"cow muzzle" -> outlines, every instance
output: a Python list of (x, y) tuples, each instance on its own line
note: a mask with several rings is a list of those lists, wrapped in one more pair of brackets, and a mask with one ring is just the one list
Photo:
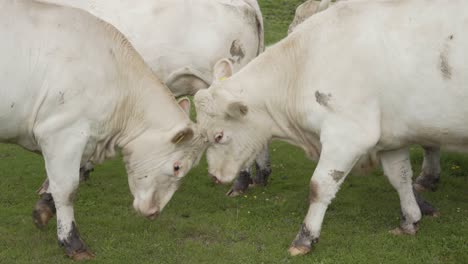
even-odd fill
[(133, 204), (135, 210), (140, 214), (151, 220), (155, 220), (160, 214), (160, 211), (158, 206), (153, 205), (153, 203), (146, 203), (135, 200)]

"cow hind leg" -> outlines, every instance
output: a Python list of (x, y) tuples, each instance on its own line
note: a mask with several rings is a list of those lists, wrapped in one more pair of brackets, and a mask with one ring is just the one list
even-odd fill
[(400, 226), (390, 232), (397, 235), (402, 234), (408, 234), (412, 235), (416, 234), (421, 216), (421, 211), (413, 191), (412, 182), (412, 172), (408, 148), (392, 151), (382, 152), (380, 156), (384, 172), (391, 184), (397, 191), (400, 199), (401, 211), (402, 212)]
[(441, 168), (440, 167), (440, 147), (423, 147), (424, 151), (424, 158), (422, 168), (420, 175), (416, 179), (413, 185), (417, 192), (427, 191), (435, 191), (438, 183), (440, 179)]
[(420, 209), (422, 214), (426, 216), (435, 217), (439, 217), (440, 215), (439, 211), (435, 208), (428, 202), (424, 200), (418, 192), (413, 188), (413, 191), (418, 205)]

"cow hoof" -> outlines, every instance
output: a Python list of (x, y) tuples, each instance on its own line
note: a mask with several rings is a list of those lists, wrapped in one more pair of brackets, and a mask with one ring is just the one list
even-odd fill
[(440, 212), (439, 211), (435, 211), (430, 214), (425, 215), (433, 218), (439, 218), (440, 216)]
[(304, 255), (310, 252), (311, 248), (304, 246), (291, 246), (288, 250), (288, 251), (291, 256), (295, 256)]
[(414, 183), (413, 185), (414, 189), (418, 192), (426, 192), (432, 190), (428, 188), (427, 188), (421, 184), (417, 183)]
[(55, 213), (53, 211), (42, 199), (37, 202), (34, 210), (32, 215), (33, 217), (33, 221), (37, 228), (42, 229), (46, 228), (45, 227), (48, 223), (53, 217)]
[(76, 261), (90, 260), (94, 259), (95, 255), (90, 251), (88, 250), (84, 250), (86, 251), (76, 252), (75, 252), (69, 256), (72, 259)]
[(438, 182), (439, 182), (439, 175), (438, 177), (425, 175), (426, 176), (420, 175), (414, 182), (413, 186), (415, 189), (415, 190), (419, 192), (436, 191)]
[(398, 236), (405, 235), (415, 235), (417, 231), (416, 229), (406, 229), (399, 227), (389, 231), (392, 235)]
[(34, 210), (33, 213), (33, 221), (36, 227), (40, 229), (44, 229), (47, 225), (49, 221), (53, 216), (52, 214), (44, 211)]
[(226, 196), (231, 197), (235, 197), (240, 195), (244, 193), (242, 191), (238, 191), (231, 189), (226, 193)]

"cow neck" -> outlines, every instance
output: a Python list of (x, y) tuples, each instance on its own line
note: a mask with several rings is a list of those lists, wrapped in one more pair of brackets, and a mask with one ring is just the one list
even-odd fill
[(229, 86), (232, 93), (241, 98), (247, 103), (249, 110), (253, 107), (254, 112), (258, 112), (258, 121), (267, 126), (271, 137), (287, 141), (296, 145), (303, 144), (305, 139), (301, 131), (300, 120), (302, 120), (301, 111), (298, 111), (300, 94), (297, 88), (302, 78), (302, 68), (306, 56), (302, 48), (302, 41), (298, 35), (295, 34), (269, 48), (263, 53), (238, 73), (229, 79)]
[(121, 68), (119, 70), (120, 75), (119, 100), (110, 123), (110, 129), (116, 131), (119, 135), (117, 142), (118, 147), (122, 148), (132, 140), (147, 130), (165, 132), (172, 131), (190, 124), (190, 120), (185, 113), (178, 105), (174, 96), (166, 86), (157, 78), (139, 55), (124, 38), (120, 43), (119, 48), (115, 50), (117, 63)]

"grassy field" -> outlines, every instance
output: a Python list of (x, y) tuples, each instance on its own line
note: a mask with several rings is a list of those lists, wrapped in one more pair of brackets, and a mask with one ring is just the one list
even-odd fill
[[(230, 186), (215, 186), (207, 176), (206, 164), (204, 160), (185, 178), (181, 187), (158, 220), (151, 222), (136, 215), (132, 208), (132, 198), (128, 188), (126, 175), (120, 157), (97, 167), (90, 180), (81, 186), (75, 206), (76, 218), (82, 237), (96, 254), (96, 263), (308, 263), (468, 263), (468, 155), (443, 153), (443, 172), (438, 191), (423, 195), (441, 210), (441, 218), (425, 218), (421, 221), (419, 233), (415, 236), (394, 237), (387, 232), (399, 224), (399, 201), (396, 193), (379, 170), (368, 176), (349, 176), (326, 214), (320, 242), (310, 255), (292, 258), (286, 250), (296, 234), (307, 210), (308, 186), (315, 164), (306, 159), (302, 151), (280, 142), (273, 142), (271, 149), (273, 172), (269, 187), (252, 189), (247, 195), (231, 199), (224, 195)], [(35, 191), (43, 181), (45, 173), (42, 157), (11, 145), (0, 145), (0, 263), (70, 263), (56, 243), (56, 224), (53, 220), (44, 232), (36, 229), (31, 220), (31, 212), (37, 198)], [(270, 44), (284, 37), (299, 0), (262, 0), (261, 4), (266, 26), (266, 40)], [(411, 153), (416, 176), (419, 172), (422, 156), (420, 148), (415, 148)]]

